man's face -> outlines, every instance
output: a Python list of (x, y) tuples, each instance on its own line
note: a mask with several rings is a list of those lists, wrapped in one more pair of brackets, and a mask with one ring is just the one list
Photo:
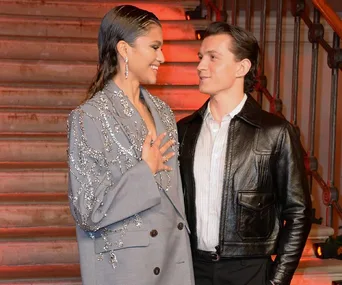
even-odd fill
[(237, 73), (240, 63), (236, 60), (234, 55), (230, 50), (232, 39), (229, 35), (221, 34), (206, 37), (202, 42), (199, 53), (198, 53), (200, 61), (197, 68), (200, 81), (199, 82), (199, 88), (200, 92), (213, 96), (223, 91), (230, 89), (234, 84), (237, 78)]

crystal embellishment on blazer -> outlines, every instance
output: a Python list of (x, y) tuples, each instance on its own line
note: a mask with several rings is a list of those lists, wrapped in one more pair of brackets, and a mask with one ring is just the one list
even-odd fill
[[(114, 225), (116, 229), (120, 234), (117, 241), (108, 241), (108, 234), (111, 230), (101, 224), (103, 219), (107, 218), (107, 211), (111, 211), (106, 202), (106, 198), (110, 190), (115, 187), (117, 182), (114, 178), (111, 169), (117, 169), (123, 174), (141, 160), (142, 146), (147, 134), (146, 124), (138, 114), (126, 95), (121, 91), (107, 85), (104, 90), (99, 92), (91, 99), (70, 113), (68, 122), (69, 140), (72, 135), (72, 143), (68, 150), (70, 172), (77, 184), (77, 188), (69, 192), (69, 198), (72, 204), (72, 213), (77, 223), (83, 230), (87, 231), (93, 240), (95, 235), (104, 240), (104, 248), (113, 268), (118, 267), (118, 261), (114, 251), (109, 249), (114, 245), (119, 248), (124, 246), (124, 237), (130, 225), (139, 227), (143, 224), (140, 216), (136, 215)], [(170, 139), (177, 141), (178, 137), (176, 125), (172, 111), (164, 102), (142, 89), (142, 91), (153, 104), (159, 116)], [(160, 190), (169, 191), (172, 172), (162, 171), (155, 175), (155, 180)], [(88, 138), (98, 136), (99, 142), (98, 147), (90, 146)], [(96, 129), (98, 133), (87, 134), (84, 124), (91, 125), (93, 133)], [(95, 189), (101, 186), (103, 190), (103, 195), (95, 195)], [(178, 155), (178, 143), (171, 148)], [(95, 212), (97, 217), (97, 222), (92, 219)], [(98, 259), (103, 260), (105, 255), (99, 255)], [(125, 119), (125, 124), (120, 122)], [(86, 110), (92, 109), (91, 113)]]

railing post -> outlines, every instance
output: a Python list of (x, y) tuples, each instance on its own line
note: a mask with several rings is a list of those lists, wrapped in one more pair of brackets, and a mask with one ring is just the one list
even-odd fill
[[(320, 23), (320, 14), (318, 10), (314, 8), (314, 15), (313, 22), (309, 28), (309, 40), (312, 44), (312, 56), (311, 71), (310, 94), (309, 117), (309, 122), (308, 157), (310, 164), (310, 171), (317, 171), (318, 167), (317, 159), (314, 154), (315, 145), (316, 117), (317, 91), (317, 81), (318, 67), (319, 45), (319, 41), (323, 36), (324, 32), (323, 27)], [(309, 187), (310, 185), (310, 191), (312, 191), (312, 176), (310, 176)]]
[[(335, 168), (336, 162), (335, 158), (336, 154), (336, 128), (337, 108), (338, 86), (339, 65), (342, 63), (342, 51), (340, 48), (340, 39), (335, 31), (334, 33), (333, 40), (333, 48), (328, 54), (328, 66), (332, 69), (331, 88), (330, 114), (329, 139), (329, 153), (328, 176), (328, 185), (333, 198), (336, 202), (338, 199), (338, 191), (334, 185), (335, 181)], [(332, 208), (330, 208), (330, 213), (329, 226), (332, 226), (333, 222), (333, 215)]]
[[(265, 54), (266, 40), (265, 42), (266, 34), (266, 25), (267, 5), (268, 1), (266, 0), (262, 0), (261, 3), (261, 13), (260, 18), (261, 16), (260, 25), (260, 62), (259, 67), (260, 65), (259, 76), (259, 81), (262, 88), (266, 89), (267, 85), (267, 79), (264, 73), (265, 59)], [(261, 95), (263, 95), (262, 91), (259, 91), (257, 97), (258, 102), (262, 107), (263, 96)]]
[(247, 0), (246, 2), (246, 6), (245, 23), (245, 29), (249, 31), (251, 31), (251, 26), (252, 10), (252, 2), (251, 0)]
[(232, 8), (231, 23), (232, 25), (236, 25), (237, 23), (237, 0), (232, 0), (231, 3), (232, 6), (230, 7)]
[(282, 0), (278, 0), (277, 4), (277, 8), (276, 33), (275, 54), (275, 64), (274, 71), (275, 69), (274, 82), (274, 92), (273, 96), (274, 100), (274, 105), (272, 106), (273, 112), (280, 113), (282, 110), (282, 102), (280, 98), (280, 82), (281, 54), (282, 34), (282, 30), (283, 8), (283, 2)]
[(291, 1), (291, 11), (294, 18), (295, 25), (294, 32), (293, 56), (292, 88), (291, 109), (291, 122), (297, 127), (297, 117), (298, 95), (298, 87), (299, 65), (300, 42), (300, 36), (301, 20), (300, 16), (304, 10), (305, 6), (304, 0)]

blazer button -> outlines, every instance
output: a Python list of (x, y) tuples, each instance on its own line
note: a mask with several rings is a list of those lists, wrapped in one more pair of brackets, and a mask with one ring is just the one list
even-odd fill
[(152, 237), (156, 237), (158, 235), (158, 231), (154, 229), (150, 232), (150, 236)]
[(181, 221), (177, 226), (178, 229), (181, 230), (184, 228), (184, 225)]
[(160, 271), (160, 268), (159, 267), (155, 267), (153, 271), (155, 275), (159, 275)]

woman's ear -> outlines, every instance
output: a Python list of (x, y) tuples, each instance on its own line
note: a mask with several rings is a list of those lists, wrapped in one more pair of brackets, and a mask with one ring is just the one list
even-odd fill
[(128, 51), (128, 44), (124, 41), (122, 40), (118, 42), (116, 47), (117, 47), (118, 54), (125, 60), (128, 56), (127, 49)]
[(244, 77), (249, 71), (251, 67), (251, 63), (249, 59), (244, 59), (240, 61), (239, 66), (236, 73), (236, 77)]

